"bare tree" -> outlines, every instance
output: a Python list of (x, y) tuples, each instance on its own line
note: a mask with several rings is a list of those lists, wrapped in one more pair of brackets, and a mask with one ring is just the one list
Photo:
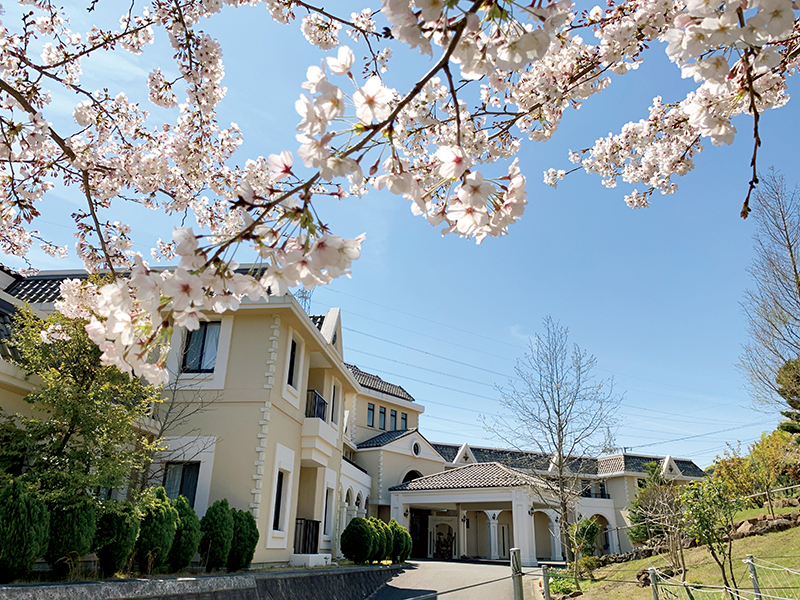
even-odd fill
[(509, 381), (508, 386), (499, 388), (504, 415), (484, 422), (490, 432), (510, 447), (525, 452), (532, 451), (529, 468), (541, 471), (541, 464), (537, 464), (537, 455), (549, 458), (547, 473), (542, 479), (542, 487), (535, 490), (545, 500), (545, 493), (555, 497), (559, 518), (560, 536), (568, 557), (572, 558), (568, 530), (574, 508), (587, 472), (585, 458), (599, 453), (605, 432), (615, 426), (620, 397), (615, 394), (613, 379), (597, 381), (592, 373), (597, 360), (578, 346), (569, 344), (567, 328), (562, 327), (549, 316), (544, 319), (544, 332), (529, 340), (529, 349), (514, 367), (518, 378)]
[(141, 471), (133, 474), (128, 496), (136, 496), (157, 481), (163, 481), (166, 472), (167, 461), (157, 459), (167, 457), (184, 462), (191, 461), (209, 448), (214, 442), (208, 440), (185, 447), (168, 447), (163, 441), (173, 432), (180, 431), (183, 437), (200, 437), (201, 432), (200, 428), (192, 425), (192, 420), (206, 410), (223, 396), (221, 392), (208, 392), (200, 388), (197, 382), (185, 377), (182, 372), (170, 373), (170, 383), (163, 388), (164, 396), (162, 402), (154, 405), (149, 420), (149, 425), (151, 441), (157, 442), (156, 450), (149, 453)]
[(746, 292), (742, 304), (748, 323), (749, 342), (744, 346), (739, 365), (748, 380), (752, 398), (757, 402), (783, 405), (784, 401), (778, 393), (776, 378), (778, 370), (789, 361), (800, 356), (800, 259), (800, 199), (797, 188), (790, 191), (781, 175), (771, 171), (763, 179), (756, 192), (752, 215), (757, 227), (754, 237), (755, 258), (748, 270), (754, 281), (754, 288)]

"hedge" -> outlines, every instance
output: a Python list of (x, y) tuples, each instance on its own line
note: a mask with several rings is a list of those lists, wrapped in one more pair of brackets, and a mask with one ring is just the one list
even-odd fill
[(168, 560), (170, 571), (174, 573), (182, 570), (189, 566), (199, 547), (201, 538), (200, 521), (186, 497), (180, 495), (172, 503), (178, 514), (175, 537), (169, 553)]
[(369, 558), (369, 562), (378, 562), (382, 560), (385, 555), (388, 543), (387, 537), (378, 519), (374, 517), (370, 517), (368, 521), (373, 531), (373, 537), (374, 543), (372, 551)]
[(145, 573), (149, 573), (165, 562), (168, 556), (175, 536), (178, 517), (178, 511), (174, 508), (163, 487), (159, 487), (150, 495), (146, 496), (142, 501), (142, 508), (143, 516), (140, 527), (139, 537), (136, 543), (136, 557), (138, 561), (140, 570)]
[(357, 564), (362, 564), (368, 560), (372, 552), (374, 541), (373, 529), (371, 524), (367, 520), (360, 517), (354, 517), (341, 534), (340, 543), (341, 550), (345, 557)]
[(228, 556), (226, 568), (228, 572), (238, 571), (249, 567), (252, 561), (259, 537), (258, 527), (254, 517), (250, 512), (239, 510), (232, 508), (231, 513), (233, 520), (233, 537), (230, 552)]
[(100, 509), (100, 515), (98, 519), (94, 543), (94, 551), (97, 556), (101, 573), (107, 578), (122, 570), (133, 551), (139, 534), (141, 515), (133, 503), (110, 500), (103, 503)]
[(19, 480), (13, 480), (0, 493), (0, 566), (0, 583), (9, 583), (28, 574), (35, 562), (44, 554), (48, 544), (49, 528), (49, 514), (44, 503), (27, 492)]
[(58, 578), (64, 578), (75, 569), (81, 557), (91, 551), (96, 531), (96, 509), (95, 500), (84, 495), (77, 498), (69, 500), (62, 498), (48, 504), (50, 516), (49, 543), (44, 556), (46, 561), (51, 565), (54, 575)]
[(219, 568), (226, 565), (232, 542), (233, 534), (233, 520), (227, 499), (215, 501), (207, 511), (200, 524), (202, 535), (200, 546), (201, 559), (205, 565), (206, 572), (210, 572), (215, 568)]

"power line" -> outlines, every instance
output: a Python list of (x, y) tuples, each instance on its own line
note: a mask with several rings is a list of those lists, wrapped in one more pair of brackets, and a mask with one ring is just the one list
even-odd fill
[(759, 424), (764, 424), (772, 420), (771, 420), (752, 423), (720, 430), (703, 434), (699, 434), (675, 439), (634, 446), (630, 446), (631, 449), (649, 447), (662, 444), (663, 443), (669, 443), (686, 440), (713, 435), (746, 428)]

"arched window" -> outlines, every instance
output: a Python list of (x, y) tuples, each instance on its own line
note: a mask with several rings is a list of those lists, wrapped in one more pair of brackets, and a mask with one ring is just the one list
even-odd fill
[(405, 483), (419, 478), (423, 476), (422, 475), (421, 473), (415, 470), (412, 470), (407, 473), (403, 479), (402, 483)]

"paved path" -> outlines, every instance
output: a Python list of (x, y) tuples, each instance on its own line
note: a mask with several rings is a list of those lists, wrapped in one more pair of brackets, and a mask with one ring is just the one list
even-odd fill
[[(510, 576), (511, 572), (510, 565), (501, 565), (422, 560), (407, 562), (408, 566), (404, 572), (393, 579), (373, 597), (373, 600), (406, 600), (435, 592), (441, 592), (482, 582)], [(459, 592), (440, 595), (441, 600), (512, 600), (511, 578)]]

